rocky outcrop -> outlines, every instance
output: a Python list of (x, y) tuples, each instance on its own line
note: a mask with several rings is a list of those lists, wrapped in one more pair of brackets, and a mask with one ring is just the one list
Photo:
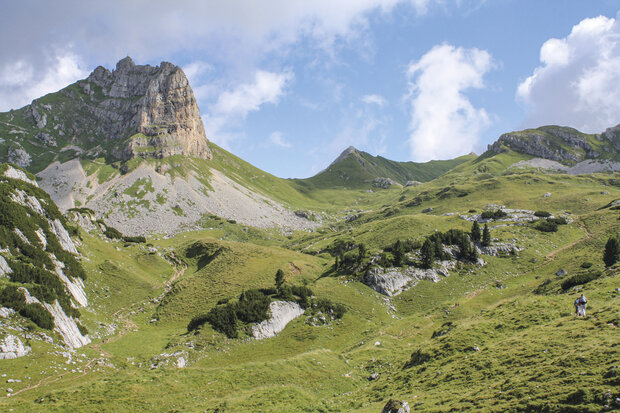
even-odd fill
[(118, 62), (114, 71), (110, 71), (100, 66), (94, 70), (88, 78), (78, 83), (86, 93), (94, 95), (94, 88), (100, 89), (105, 99), (95, 105), (89, 106), (90, 111), (97, 120), (98, 127), (103, 134), (113, 139), (121, 139), (130, 138), (125, 147), (117, 149), (114, 155), (123, 159), (129, 159), (137, 156), (158, 158), (178, 154), (210, 159), (211, 155), (197, 104), (192, 90), (182, 69), (168, 62), (162, 62), (160, 66), (137, 65), (127, 57)]
[[(602, 155), (594, 150), (589, 139), (595, 139), (595, 137), (584, 134), (574, 129), (566, 127), (550, 126), (541, 127), (541, 128), (503, 134), (497, 141), (488, 146), (488, 151), (494, 153), (500, 153), (509, 149), (521, 153), (562, 163), (571, 165), (586, 159), (597, 159)], [(609, 131), (609, 136), (615, 136), (613, 132)]]
[(0, 255), (0, 277), (6, 276), (6, 274), (8, 274), (12, 272), (12, 269), (11, 269), (6, 261), (3, 256)]
[(38, 187), (38, 185), (36, 181), (32, 179), (30, 179), (24, 171), (15, 168), (7, 164), (7, 168), (4, 172), (4, 176), (14, 179), (19, 179), (30, 184), (35, 186)]
[(298, 317), (304, 314), (304, 309), (298, 304), (294, 302), (280, 301), (275, 301), (270, 303), (269, 310), (271, 315), (270, 319), (261, 322), (252, 326), (252, 334), (254, 338), (259, 339), (269, 338), (274, 336), (285, 328), (288, 323)]
[(25, 346), (18, 337), (10, 334), (0, 340), (0, 359), (13, 359), (24, 356), (31, 350), (30, 347)]
[(419, 280), (429, 280), (434, 282), (438, 282), (442, 276), (449, 276), (449, 270), (456, 268), (456, 261), (441, 261), (432, 269), (423, 269), (412, 267), (398, 267), (386, 268), (378, 267), (372, 268), (364, 275), (363, 282), (375, 291), (388, 296), (395, 296), (408, 289), (416, 285)]
[(384, 407), (380, 413), (410, 413), (410, 408), (408, 402), (399, 400), (390, 399)]
[(62, 224), (58, 218), (54, 220), (48, 220), (49, 222), (51, 231), (56, 235), (61, 246), (65, 251), (78, 255), (78, 252), (69, 234)]
[(20, 167), (24, 168), (28, 167), (31, 163), (31, 158), (30, 154), (21, 148), (10, 147), (8, 150), (8, 154), (7, 161), (16, 165)]
[(15, 314), (15, 310), (11, 309), (13, 308), (8, 308), (0, 306), (0, 317), (3, 318), (7, 318), (14, 314)]
[(82, 279), (78, 278), (73, 279), (69, 279), (64, 273), (63, 268), (65, 267), (63, 263), (55, 259), (53, 260), (55, 267), (55, 272), (63, 283), (64, 283), (67, 290), (78, 305), (84, 307), (88, 306), (88, 300), (86, 294), (84, 290), (84, 285)]
[(373, 180), (373, 185), (374, 187), (378, 187), (384, 189), (386, 189), (395, 184), (397, 183), (392, 180), (393, 179), (382, 177), (378, 177)]

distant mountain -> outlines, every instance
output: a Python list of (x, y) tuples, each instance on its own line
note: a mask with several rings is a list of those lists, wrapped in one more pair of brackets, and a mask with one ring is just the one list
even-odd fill
[(545, 126), (537, 128), (503, 134), (498, 140), (488, 147), (489, 154), (497, 154), (510, 150), (520, 153), (554, 161), (570, 166), (586, 160), (615, 161), (620, 160), (620, 124), (600, 134), (586, 134), (572, 128), (557, 126)]
[(23, 108), (0, 114), (0, 161), (12, 162), (33, 172), (38, 172), (57, 160), (62, 162), (77, 157), (92, 159), (103, 157), (107, 162), (128, 160), (136, 157), (157, 158), (178, 154), (188, 155), (209, 159), (211, 155), (197, 104), (193, 92), (185, 75), (179, 67), (164, 61), (160, 66), (137, 65), (127, 56), (117, 63), (114, 71), (99, 66), (85, 79), (35, 100)]
[(430, 181), (440, 176), (451, 169), (463, 163), (476, 158), (476, 154), (469, 154), (450, 160), (435, 160), (423, 163), (393, 161), (380, 156), (373, 156), (366, 152), (360, 151), (352, 146), (344, 151), (328, 168), (316, 175), (303, 181), (320, 188), (333, 187), (349, 187), (353, 188), (366, 187), (384, 187), (394, 184), (407, 185)]

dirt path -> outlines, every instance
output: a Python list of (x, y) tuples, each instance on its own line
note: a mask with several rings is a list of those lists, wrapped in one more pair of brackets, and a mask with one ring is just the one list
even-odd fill
[[(96, 350), (102, 355), (107, 358), (111, 358), (112, 354), (102, 349), (101, 345), (116, 341), (132, 330), (139, 329), (138, 325), (129, 317), (126, 311), (139, 305), (142, 309), (147, 301), (151, 301), (148, 299), (133, 303), (116, 311), (112, 316), (120, 321), (124, 324), (123, 328), (114, 336), (106, 339), (100, 343), (91, 343), (88, 347)], [(37, 383), (23, 388), (13, 393), (7, 395), (6, 397), (13, 397), (23, 392), (35, 389), (43, 385), (47, 385), (55, 382), (61, 380), (67, 372), (55, 377), (44, 377)], [(178, 269), (173, 276), (164, 282), (164, 292), (158, 298), (161, 300), (172, 288), (173, 283), (183, 275), (187, 267), (183, 266), (182, 268)], [(100, 358), (93, 358), (86, 363), (83, 368), (84, 372), (79, 375), (70, 377), (74, 379), (85, 376), (91, 371), (91, 367), (93, 363), (100, 360)]]
[(545, 256), (545, 261), (549, 261), (554, 259), (555, 255), (572, 247), (590, 238), (592, 235), (588, 230), (586, 226), (581, 223), (578, 226), (586, 232), (585, 236), (571, 243), (557, 249), (551, 252)]

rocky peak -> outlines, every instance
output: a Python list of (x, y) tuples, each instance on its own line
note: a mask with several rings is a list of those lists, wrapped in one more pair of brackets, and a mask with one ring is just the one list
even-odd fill
[(356, 154), (359, 155), (360, 153), (358, 149), (357, 150), (354, 146), (350, 146), (342, 152), (332, 163), (330, 166), (338, 163), (343, 161), (348, 158)]
[(198, 106), (188, 80), (181, 68), (169, 62), (163, 62), (158, 66), (136, 65), (130, 57), (125, 57), (116, 64), (116, 68), (112, 71), (100, 66), (96, 68), (86, 80), (79, 82), (83, 90), (92, 96), (95, 94), (93, 85), (98, 86), (106, 99), (89, 106), (91, 113), (97, 118), (100, 131), (110, 139), (128, 139), (125, 145), (115, 150), (113, 154), (118, 158), (129, 159), (139, 156), (159, 158), (177, 154), (189, 155), (209, 159), (211, 155)]
[[(590, 135), (582, 133), (573, 128), (556, 126), (543, 126), (543, 127), (516, 132), (505, 133), (495, 142), (487, 147), (489, 152), (500, 153), (509, 150), (558, 162), (572, 164), (588, 159), (598, 159), (602, 154), (593, 147), (598, 145), (601, 135)], [(614, 141), (608, 137), (612, 144)]]

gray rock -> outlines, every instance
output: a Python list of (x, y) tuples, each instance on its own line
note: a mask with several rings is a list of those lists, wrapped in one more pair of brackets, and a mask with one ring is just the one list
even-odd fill
[(431, 207), (429, 207), (424, 209), (423, 208), (422, 213), (426, 213), (434, 211), (433, 210), (433, 208)]
[(8, 149), (8, 156), (7, 158), (8, 162), (15, 164), (20, 167), (25, 168), (29, 166), (31, 162), (31, 156), (24, 149), (12, 147)]
[(6, 275), (12, 272), (12, 270), (2, 255), (0, 255), (0, 277), (6, 277)]
[(545, 197), (550, 197), (552, 194), (548, 192), (548, 193), (543, 194), (543, 198), (544, 197), (547, 198)]
[(304, 309), (298, 304), (294, 302), (280, 301), (275, 301), (270, 303), (269, 309), (271, 315), (270, 319), (266, 320), (251, 327), (252, 335), (257, 339), (269, 338), (274, 336), (285, 328), (288, 323), (298, 317), (304, 314)]
[(564, 269), (559, 269), (556, 273), (557, 276), (563, 276), (567, 275), (567, 271)]
[(34, 121), (35, 121), (37, 128), (41, 129), (45, 127), (47, 123), (47, 116), (45, 113), (41, 114), (40, 113), (37, 109), (33, 101), (33, 104), (31, 104), (31, 113)]
[(384, 407), (381, 413), (410, 413), (410, 408), (408, 402), (394, 399), (390, 399)]
[(416, 186), (421, 185), (422, 183), (418, 181), (407, 181), (405, 185), (405, 187)]
[(35, 135), (35, 138), (45, 143), (46, 145), (51, 146), (57, 146), (56, 139), (48, 133), (40, 132)]
[(9, 334), (0, 341), (0, 359), (13, 359), (24, 356), (30, 351), (30, 347), (24, 346), (20, 339), (18, 337)]
[(382, 177), (378, 177), (373, 180), (373, 187), (380, 187), (378, 188), (386, 189), (395, 184), (397, 183), (392, 180), (393, 179)]

